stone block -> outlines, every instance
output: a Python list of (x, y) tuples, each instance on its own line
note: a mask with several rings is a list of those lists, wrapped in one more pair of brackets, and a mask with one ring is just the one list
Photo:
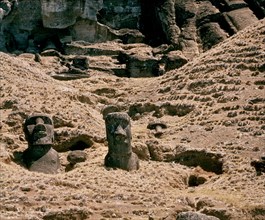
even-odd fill
[(242, 8), (240, 9), (239, 9), (224, 13), (224, 16), (225, 20), (230, 27), (233, 31), (235, 33), (254, 23), (258, 21), (258, 19), (257, 18), (249, 8)]

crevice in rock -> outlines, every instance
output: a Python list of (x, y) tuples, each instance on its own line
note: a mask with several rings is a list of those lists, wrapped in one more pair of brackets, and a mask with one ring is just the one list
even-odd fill
[(178, 27), (181, 28), (186, 24), (188, 19), (192, 18), (196, 15), (195, 14), (190, 12), (186, 10), (181, 7), (176, 6), (175, 8), (175, 12), (176, 20), (175, 20)]
[[(263, 19), (265, 16), (265, 3), (263, 0), (263, 6), (262, 3), (258, 3), (258, 1), (250, 0), (244, 0), (248, 5), (249, 7), (253, 12), (258, 19)], [(263, 11), (262, 9), (263, 7)]]
[(185, 151), (181, 153), (176, 155), (175, 162), (177, 162), (183, 165), (185, 165), (189, 167), (195, 167), (199, 166), (204, 170), (210, 172), (212, 172), (218, 174), (222, 174), (223, 172), (223, 165), (222, 156), (218, 154), (211, 153), (203, 151), (191, 150), (187, 151)]
[(218, 22), (220, 26), (223, 30), (229, 34), (229, 36), (233, 36), (231, 35), (235, 34), (235, 32), (227, 22), (223, 14), (220, 16), (220, 18), (219, 22)]
[(146, 43), (154, 47), (158, 46), (164, 43), (166, 43), (166, 37), (163, 31), (163, 29), (159, 20), (157, 16), (157, 7), (161, 4), (159, 0), (155, 0), (151, 2), (148, 0), (142, 0), (141, 3), (141, 8), (142, 12), (140, 18), (140, 31), (145, 35), (146, 39)]

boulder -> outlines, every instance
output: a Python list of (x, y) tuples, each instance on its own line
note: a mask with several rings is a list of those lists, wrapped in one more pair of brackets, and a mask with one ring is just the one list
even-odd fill
[(51, 212), (49, 209), (47, 212), (45, 212), (42, 218), (44, 220), (52, 220), (69, 219), (73, 219), (80, 220), (89, 219), (92, 214), (92, 212), (86, 208), (81, 207), (75, 208), (77, 207), (68, 207), (61, 210), (53, 210), (52, 208)]
[(157, 59), (153, 57), (142, 57), (135, 55), (133, 56), (131, 56), (128, 61), (126, 67), (130, 77), (138, 78), (139, 77), (150, 77), (157, 76), (159, 68)]
[(73, 62), (72, 66), (79, 69), (83, 70), (87, 70), (89, 67), (89, 61), (87, 57), (85, 56), (75, 56), (72, 60)]
[(188, 185), (191, 187), (195, 187), (205, 183), (206, 182), (212, 178), (215, 174), (211, 172), (208, 172), (199, 167), (197, 167), (193, 169), (189, 177), (188, 181)]
[(230, 36), (222, 29), (218, 23), (214, 22), (210, 22), (200, 26), (199, 30), (200, 38), (201, 38), (204, 51), (208, 50), (213, 46), (223, 41)]
[(177, 25), (176, 20), (177, 20), (176, 15), (177, 14), (175, 10), (175, 1), (171, 0), (165, 0), (160, 6), (156, 7), (156, 12), (161, 24), (162, 28), (163, 31), (169, 43), (174, 45), (178, 47), (179, 43), (178, 39), (181, 32), (180, 27)]
[(179, 68), (184, 65), (188, 62), (188, 60), (183, 54), (181, 51), (171, 51), (163, 57), (165, 64), (165, 71), (170, 71), (170, 70)]
[[(164, 143), (166, 142), (161, 143), (157, 140), (151, 139), (146, 141), (146, 145), (148, 148), (151, 160), (160, 161), (168, 161), (166, 162), (174, 161), (175, 154), (174, 151), (174, 146), (170, 143)], [(148, 156), (148, 155), (149, 154), (145, 155)]]
[(208, 197), (200, 197), (202, 198), (198, 198), (198, 200), (196, 202), (196, 210), (201, 210), (208, 207), (209, 209), (209, 207), (222, 208), (227, 208), (226, 204), (224, 202), (216, 200), (212, 198)]
[(144, 160), (150, 160), (150, 153), (148, 148), (146, 144), (139, 142), (138, 142), (134, 143), (134, 145), (132, 146), (133, 152), (135, 152), (139, 158), (139, 159)]
[(228, 25), (233, 31), (235, 33), (254, 23), (258, 21), (258, 19), (254, 14), (249, 8), (242, 8), (240, 9), (239, 9), (228, 12), (223, 13), (225, 20)]
[(225, 9), (226, 10), (228, 11), (237, 9), (247, 7), (247, 3), (245, 1), (241, 0), (223, 0), (224, 5)]
[(134, 46), (134, 47), (124, 51), (121, 51), (118, 57), (118, 59), (121, 63), (125, 63), (129, 78), (130, 77), (136, 77), (134, 78), (141, 77), (150, 77), (157, 76), (159, 71), (159, 62), (157, 58), (153, 56), (152, 52), (152, 48), (147, 46), (141, 47), (141, 44)]
[(230, 208), (223, 207), (223, 208), (210, 207), (206, 207), (202, 209), (201, 212), (207, 215), (215, 216), (217, 218), (221, 220), (227, 220), (232, 219), (232, 216), (233, 214)]
[(83, 162), (85, 161), (87, 156), (85, 152), (81, 150), (74, 150), (76, 151), (72, 151), (68, 154), (67, 159), (69, 163), (74, 164), (78, 163)]
[(189, 212), (182, 212), (177, 215), (176, 220), (221, 220), (218, 218), (213, 216), (209, 216), (198, 212), (187, 211)]

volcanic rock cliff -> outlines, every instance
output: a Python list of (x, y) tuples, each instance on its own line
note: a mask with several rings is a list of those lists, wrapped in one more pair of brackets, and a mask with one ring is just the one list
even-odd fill
[(128, 0), (124, 1), (106, 0), (80, 0), (76, 1), (70, 0), (41, 0), (33, 1), (11, 0), (5, 0), (0, 2), (0, 18), (1, 22), (0, 43), (0, 49), (3, 51), (30, 51), (35, 46), (36, 51), (45, 49), (51, 41), (57, 48), (63, 50), (64, 43), (70, 43), (71, 41), (82, 40), (92, 43), (97, 42), (103, 42), (115, 39), (122, 39), (125, 43), (129, 35), (137, 35), (130, 43), (143, 42), (153, 46), (158, 46), (162, 44), (171, 44), (177, 49), (182, 51), (189, 59), (208, 49), (252, 23), (265, 16), (264, 1), (260, 0), (250, 1), (237, 0), (207, 1), (200, 1), (190, 0), (186, 1), (178, 0), (149, 1), (145, 0)]

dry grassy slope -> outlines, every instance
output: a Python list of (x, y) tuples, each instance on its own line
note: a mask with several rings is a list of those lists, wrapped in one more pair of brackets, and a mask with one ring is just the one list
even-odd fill
[[(258, 24), (239, 33), (178, 70), (170, 72), (160, 78), (129, 79), (93, 72), (90, 78), (65, 82), (57, 81), (48, 76), (48, 72), (61, 68), (55, 58), (45, 59), (42, 64), (34, 62), (30, 55), (15, 57), (0, 53), (1, 90), (1, 125), (0, 200), (0, 219), (57, 219), (72, 219), (76, 216), (80, 219), (84, 216), (88, 216), (92, 219), (110, 218), (146, 219), (150, 216), (161, 218), (174, 219), (174, 213), (187, 210), (199, 210), (198, 201), (205, 197), (224, 202), (228, 207), (222, 204), (220, 209), (211, 209), (212, 204), (206, 203), (204, 213), (226, 216), (227, 219), (263, 219), (265, 199), (265, 183), (264, 176), (257, 176), (250, 164), (251, 158), (255, 158), (265, 152), (264, 125), (264, 106), (265, 21), (261, 20)], [(150, 161), (141, 161), (141, 170), (129, 173), (119, 170), (106, 170), (103, 166), (103, 160), (108, 148), (101, 142), (105, 136), (105, 129), (100, 111), (105, 104), (118, 104), (122, 110), (128, 111), (136, 103), (142, 104), (141, 113), (133, 116), (132, 125), (134, 145), (144, 146), (147, 140), (157, 141), (161, 149), (169, 152), (179, 145), (192, 148), (201, 148), (224, 154), (224, 173), (218, 176), (214, 175), (208, 182), (195, 188), (187, 187), (187, 178), (193, 169), (173, 163)], [(56, 175), (47, 175), (29, 172), (15, 162), (5, 163), (4, 148), (11, 154), (17, 151), (22, 151), (27, 147), (23, 135), (21, 125), (26, 115), (38, 111), (56, 116), (57, 122), (56, 134), (68, 134), (83, 133), (93, 140), (93, 146), (86, 150), (89, 159), (73, 171)], [(168, 126), (161, 138), (157, 139), (146, 129), (147, 123), (157, 117), (166, 122)], [(179, 111), (193, 105), (193, 111), (179, 118)], [(67, 153), (60, 153), (61, 160), (64, 166)], [(160, 106), (159, 111), (154, 107), (149, 108), (150, 105)], [(171, 110), (166, 106), (174, 106)]]

